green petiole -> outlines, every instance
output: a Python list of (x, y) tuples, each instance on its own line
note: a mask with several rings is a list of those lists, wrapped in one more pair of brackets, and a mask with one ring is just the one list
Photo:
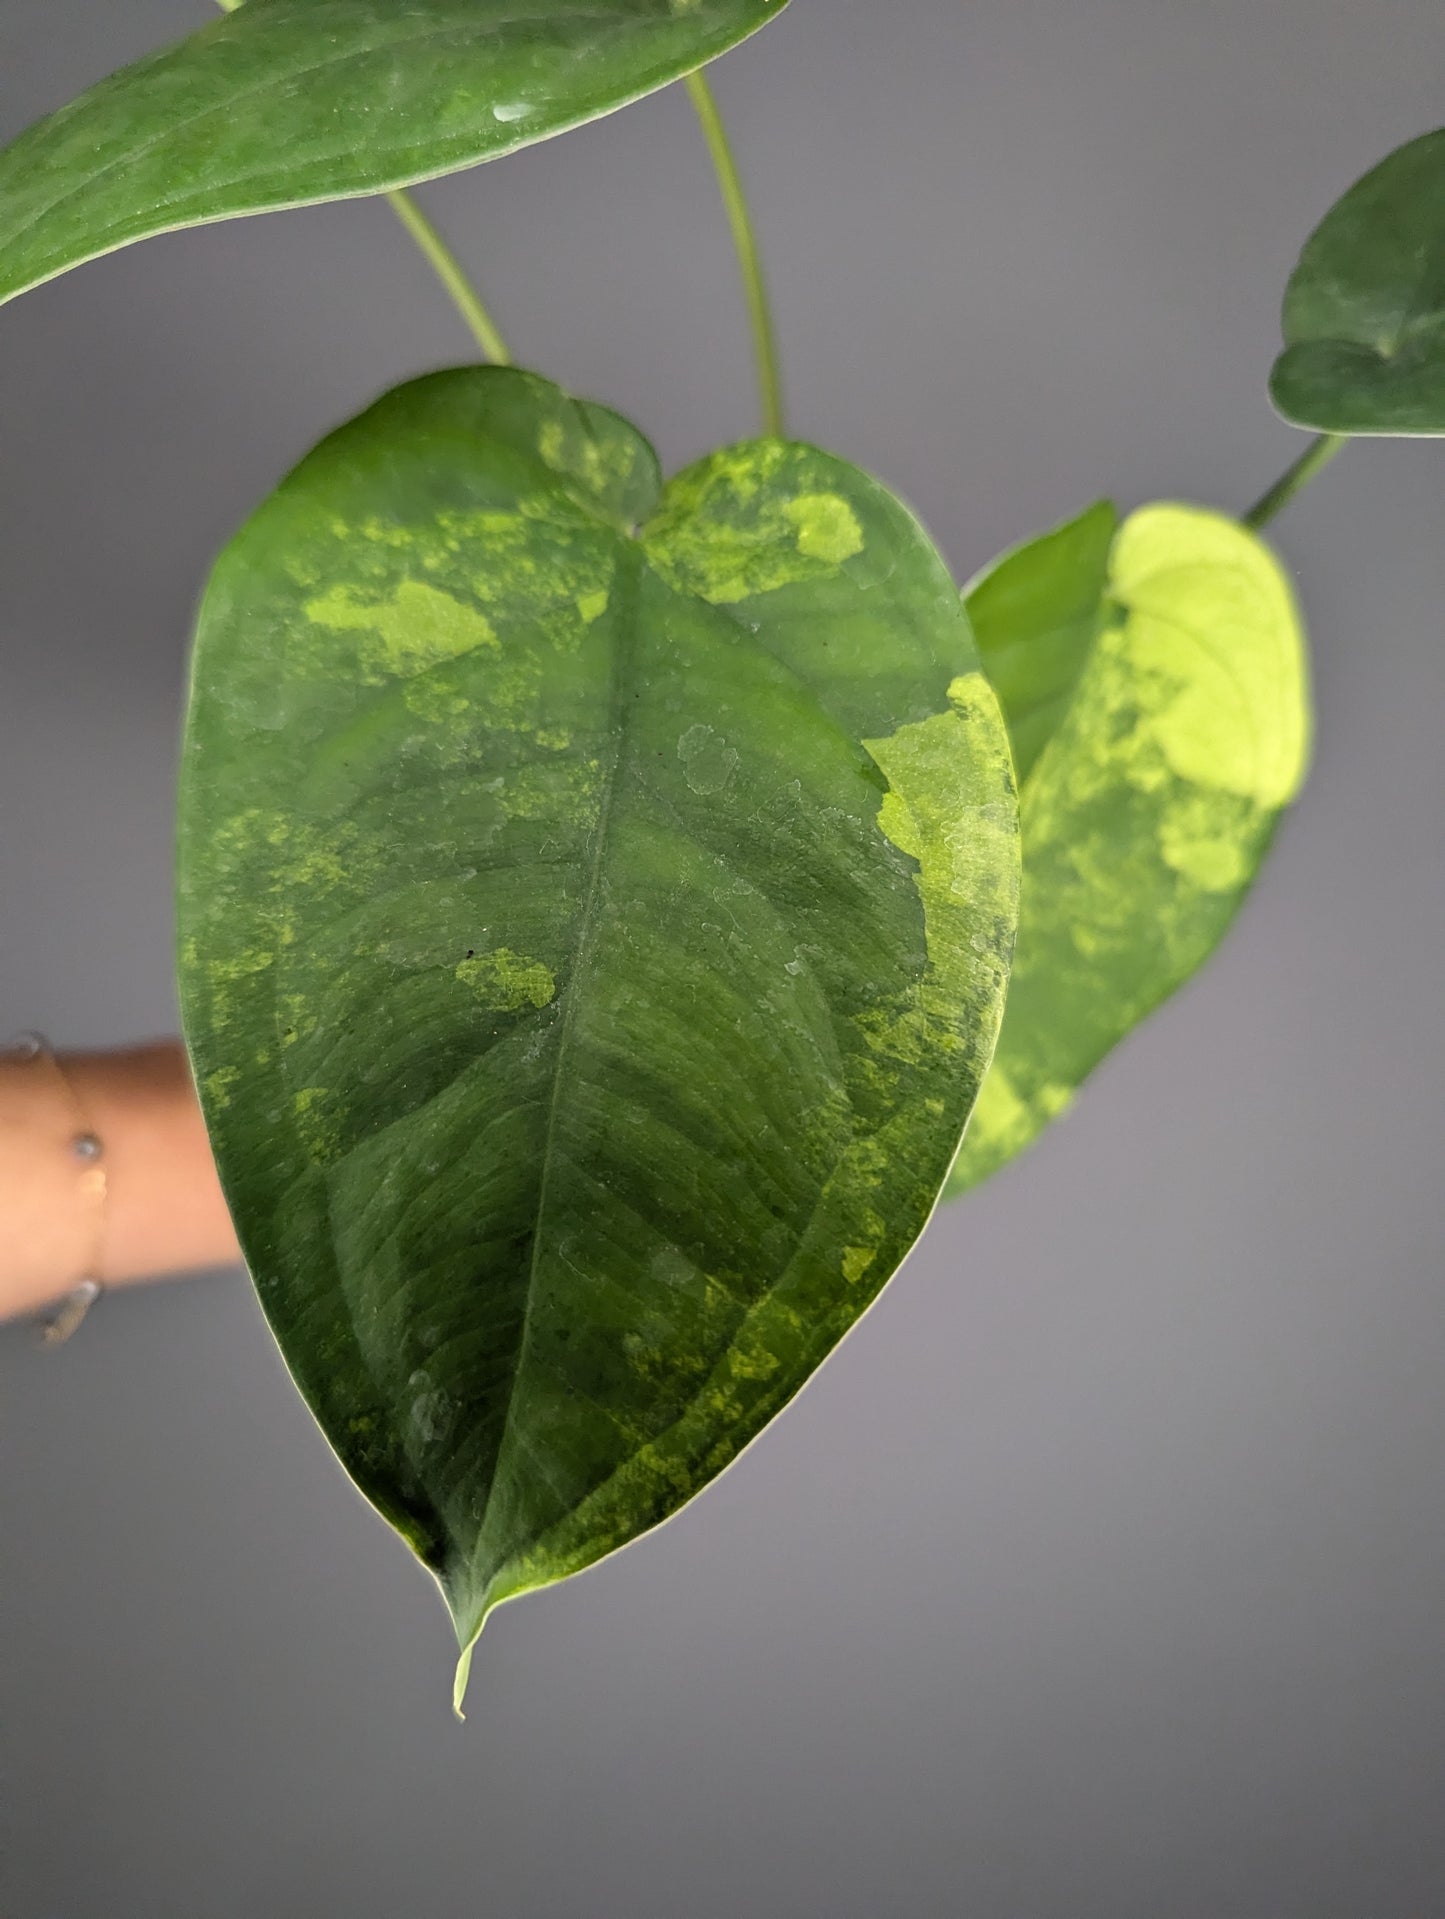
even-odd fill
[(757, 237), (730, 142), (711, 88), (700, 69), (686, 77), (686, 85), (707, 141), (732, 232), (748, 302), (759, 385), (763, 431), (770, 437), (783, 437), (784, 427), (781, 380), (775, 334)]
[[(500, 365), (511, 365), (511, 357), (503, 337), (457, 259), (408, 190), (395, 188), (384, 196), (448, 293), (486, 358)], [(217, 5), (226, 12), (237, 11), (243, 0), (217, 0)]]
[(1271, 522), (1309, 482), (1320, 471), (1334, 459), (1347, 443), (1347, 435), (1321, 434), (1312, 441), (1305, 451), (1266, 492), (1242, 518), (1244, 525), (1258, 532)]

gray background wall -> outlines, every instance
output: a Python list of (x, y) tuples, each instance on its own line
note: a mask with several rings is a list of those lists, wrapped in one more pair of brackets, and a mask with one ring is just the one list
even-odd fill
[[(762, 1445), (674, 1525), (580, 1580), (502, 1613), (480, 1646), (465, 1729), (449, 1717), (450, 1635), (428, 1583), (347, 1488), (283, 1376), (239, 1272), (110, 1302), (60, 1356), (0, 1331), (0, 1902), (2, 1919), (459, 1919), (505, 1911), (536, 1919), (1160, 1919), (1425, 1919), (1445, 1911), (1445, 1183), (1440, 1180), (1445, 447), (1353, 448), (1280, 527), (1315, 627), (1320, 713), (1317, 773), (1258, 893), (1219, 962), (1103, 1070), (1076, 1115), (998, 1182), (940, 1218), (874, 1315)], [(916, 503), (962, 574), (1100, 493), (1246, 504), (1297, 447), (1263, 401), (1282, 279), (1313, 220), (1367, 164), (1440, 119), (1445, 36), (1438, 0), (804, 0), (719, 73), (769, 245), (797, 428), (876, 469)], [(216, 545), (307, 444), (386, 385), (467, 351), (452, 314), (382, 209), (352, 204), (168, 238), (84, 269), (0, 314), (0, 1023), (106, 1044), (171, 1028), (168, 817), (187, 618)], [(672, 464), (752, 427), (745, 333), (715, 194), (684, 100), (674, 95), (429, 192), (529, 361), (639, 417)], [(2, 0), (0, 122), (6, 132), (206, 14), (201, 0)]]

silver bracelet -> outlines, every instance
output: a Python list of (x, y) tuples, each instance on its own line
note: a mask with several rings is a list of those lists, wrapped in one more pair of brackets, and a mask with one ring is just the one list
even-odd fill
[(76, 1092), (47, 1039), (39, 1033), (27, 1032), (8, 1043), (0, 1057), (46, 1072), (63, 1095), (74, 1117), (75, 1129), (68, 1142), (68, 1152), (78, 1164), (79, 1188), (92, 1214), (93, 1228), (90, 1253), (79, 1277), (69, 1289), (36, 1317), (45, 1344), (58, 1346), (72, 1336), (104, 1289), (100, 1273), (108, 1185), (102, 1138), (92, 1129)]

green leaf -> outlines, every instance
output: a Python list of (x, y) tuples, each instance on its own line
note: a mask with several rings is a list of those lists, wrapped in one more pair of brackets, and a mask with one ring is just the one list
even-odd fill
[[(1305, 641), (1286, 575), (1260, 538), (1220, 514), (1180, 505), (1147, 506), (1125, 522), (1108, 552), (1114, 513), (1106, 504), (1010, 555), (966, 593), (987, 670), (1007, 672), (1006, 712), (1027, 719), (1047, 697), (1056, 728), (1036, 749), (1020, 794), (1024, 873), (1017, 949), (1000, 1043), (948, 1187), (953, 1194), (970, 1188), (1010, 1159), (1070, 1104), (1080, 1084), (1114, 1045), (1202, 965), (1229, 927), (1266, 853), (1281, 810), (1296, 795), (1306, 770), (1310, 722)], [(1076, 678), (1065, 702), (1056, 694), (1065, 650)], [(1095, 596), (1094, 635), (1081, 667), (1076, 648), (1090, 626), (1088, 595)], [(1036, 647), (1037, 697), (1028, 670)]]
[(154, 234), (224, 218), (391, 189), (498, 157), (621, 107), (721, 54), (780, 12), (787, 0), (407, 0), (249, 0), (247, 5), (108, 78), (20, 135), (0, 156), (0, 302), (90, 259)]
[(1287, 288), (1283, 318), (1286, 349), (1272, 370), (1271, 397), (1282, 417), (1295, 424), (1341, 435), (1445, 434), (1445, 128), (1408, 142), (1365, 176), (1336, 204), (1307, 243)]
[(987, 673), (1002, 706), (1019, 782), (1025, 782), (1040, 754), (1066, 714), (1080, 673), (1089, 658), (1104, 615), (1108, 565), (1118, 519), (1110, 502), (1099, 502), (1078, 518), (1007, 553), (978, 576), (966, 590), (968, 612)]
[(660, 492), (652, 451), (626, 422), (524, 373), (477, 368), (412, 382), (322, 444), (241, 531), (219, 562), (199, 619), (180, 806), (181, 984), (186, 1032), (223, 1180), (262, 1301), (290, 1367), (343, 1463), (441, 1581), (466, 1652), (496, 1602), (572, 1574), (666, 1518), (727, 1465), (793, 1395), (875, 1296), (922, 1228), (942, 1184), (995, 1039), (1017, 912), (1017, 821), (1006, 739), (955, 588), (916, 521), (874, 481), (815, 449), (768, 440), (717, 453)]

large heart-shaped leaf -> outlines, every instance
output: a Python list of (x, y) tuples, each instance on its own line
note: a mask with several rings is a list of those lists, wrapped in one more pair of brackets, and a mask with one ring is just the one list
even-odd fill
[(679, 77), (730, 48), (782, 10), (786, 0), (406, 0), (249, 0), (245, 6), (108, 78), (19, 136), (0, 156), (0, 302), (121, 245), (173, 229), (283, 207), (375, 193), (485, 161), (607, 113)]
[(1303, 781), (1310, 735), (1306, 648), (1289, 585), (1276, 559), (1256, 536), (1221, 514), (1179, 505), (1146, 506), (1114, 533), (1114, 510), (1106, 504), (1008, 555), (967, 590), (967, 602), (987, 671), (999, 690), (1010, 726), (1026, 731), (1046, 701), (1055, 725), (1045, 742), (1036, 738), (1020, 794), (1024, 871), (1018, 943), (1002, 1035), (948, 1189), (963, 1192), (1013, 1157), (1070, 1104), (1079, 1085), (1118, 1041), (1197, 969), (1226, 932), (1268, 848), (1279, 814)]
[(955, 588), (916, 521), (878, 484), (817, 450), (769, 440), (718, 453), (659, 493), (653, 454), (630, 425), (527, 374), (473, 368), (408, 384), (321, 445), (222, 555), (201, 613), (181, 787), (180, 904), (184, 1021), (221, 1173), (265, 1309), (296, 1379), (344, 1464), (442, 1582), (465, 1652), (496, 1602), (575, 1572), (667, 1517), (726, 1465), (799, 1388), (897, 1267), (934, 1205), (995, 1040), (1016, 916), (1017, 823), (1006, 739)]
[(1445, 128), (1408, 142), (1365, 176), (1336, 204), (1307, 243), (1287, 288), (1283, 317), (1286, 349), (1272, 370), (1271, 397), (1280, 413), (1292, 423), (1343, 435), (1445, 434)]

